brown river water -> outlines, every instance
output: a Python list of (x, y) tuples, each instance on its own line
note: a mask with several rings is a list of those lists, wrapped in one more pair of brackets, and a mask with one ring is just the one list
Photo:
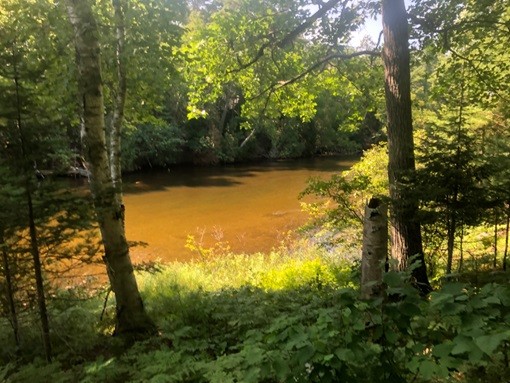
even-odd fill
[(157, 260), (164, 261), (186, 261), (198, 256), (185, 248), (187, 236), (191, 235), (206, 248), (219, 241), (228, 242), (234, 252), (252, 253), (262, 251), (268, 251), (279, 244), (289, 230), (293, 230), (304, 224), (308, 216), (301, 211), (298, 195), (305, 188), (308, 178), (317, 176), (327, 178), (336, 172), (348, 169), (356, 160), (351, 158), (317, 158), (270, 162), (253, 165), (236, 165), (217, 167), (177, 167), (167, 171), (159, 171), (131, 174), (124, 177), (124, 201), (126, 208), (126, 234), (129, 241), (143, 242), (147, 245), (133, 247), (130, 252), (135, 263)]

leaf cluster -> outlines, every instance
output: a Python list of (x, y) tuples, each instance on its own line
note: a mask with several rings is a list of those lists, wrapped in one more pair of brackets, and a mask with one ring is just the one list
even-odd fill
[[(50, 366), (38, 361), (27, 365), (6, 364), (0, 372), (9, 382), (44, 381), (179, 382), (335, 382), (339, 380), (349, 382), (497, 382), (508, 373), (510, 304), (510, 290), (508, 284), (490, 283), (478, 288), (462, 283), (447, 283), (424, 300), (409, 282), (409, 273), (388, 272), (384, 278), (386, 295), (381, 298), (363, 301), (358, 298), (358, 291), (323, 275), (339, 275), (331, 263), (304, 262), (297, 268), (287, 259), (278, 265), (285, 273), (278, 273), (275, 261), (269, 262), (259, 286), (246, 282), (233, 285), (234, 273), (242, 270), (248, 279), (254, 281), (248, 268), (240, 269), (240, 265), (256, 264), (248, 258), (228, 257), (215, 265), (208, 261), (187, 265), (165, 267), (155, 274), (143, 273), (142, 282), (145, 300), (162, 332), (160, 337), (136, 344), (128, 350), (119, 353), (116, 344), (98, 336), (97, 315), (102, 305), (99, 299), (85, 301), (68, 306), (65, 299), (79, 297), (71, 292), (59, 294), (62, 299), (52, 305), (59, 331), (56, 339), (66, 339), (67, 348)], [(204, 279), (205, 271), (220, 265), (230, 271), (221, 277), (223, 287), (218, 287), (218, 278)], [(307, 269), (316, 271), (296, 283), (296, 278), (307, 274)], [(72, 335), (81, 330), (81, 341), (77, 342)], [(188, 284), (198, 277), (205, 285)], [(285, 282), (272, 285), (279, 278)]]

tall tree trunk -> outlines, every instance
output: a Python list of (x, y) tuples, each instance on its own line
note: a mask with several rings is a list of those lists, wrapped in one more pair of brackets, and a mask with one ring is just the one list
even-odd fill
[(459, 250), (460, 254), (459, 261), (458, 272), (461, 273), (463, 269), (463, 265), (464, 259), (463, 255), (464, 255), (463, 245), (464, 237), (464, 227), (462, 224), (461, 229), (459, 246)]
[(446, 275), (451, 274), (452, 271), (453, 257), (455, 239), (456, 227), (456, 220), (455, 211), (450, 211), (450, 215), (447, 221), (447, 258)]
[(112, 289), (116, 297), (116, 334), (125, 335), (138, 335), (155, 333), (156, 327), (145, 311), (135, 277), (124, 229), (124, 208), (116, 197), (116, 190), (112, 181), (106, 144), (103, 95), (100, 62), (100, 52), (97, 26), (89, 2), (84, 0), (67, 0), (67, 11), (75, 33), (75, 42), (78, 60), (77, 64), (79, 72), (79, 85), (83, 101), (84, 123), (84, 140), (86, 158), (89, 163), (91, 176), (90, 185), (105, 252), (104, 259)]
[(15, 301), (14, 296), (14, 287), (12, 281), (12, 276), (10, 267), (9, 258), (5, 244), (4, 237), (4, 233), (2, 228), (0, 228), (0, 245), (2, 257), (3, 270), (4, 274), (6, 295), (11, 325), (13, 330), (13, 334), (16, 346), (19, 350), (20, 343), (19, 328), (18, 318), (17, 314)]
[(38, 238), (35, 223), (32, 198), (29, 182), (26, 183), (26, 193), (29, 224), (30, 244), (34, 267), (34, 273), (36, 284), (36, 289), (39, 312), (41, 322), (43, 342), (46, 360), (51, 363), (52, 357), (52, 351), (50, 337), (50, 333), (48, 316), (46, 304), (44, 286), (42, 272), (42, 268), (38, 243)]
[(498, 226), (499, 216), (497, 208), (495, 208), (495, 212), (494, 231), (494, 247), (493, 245), (494, 252), (493, 263), (493, 267), (495, 270), (497, 266), (498, 246)]
[[(21, 89), (16, 62), (13, 66), (14, 72), (14, 78), (16, 99), (17, 121), (16, 121), (19, 138), (25, 183), (25, 193), (27, 206), (30, 242), (30, 248), (34, 266), (34, 274), (36, 285), (36, 292), (42, 331), (43, 344), (45, 353), (46, 360), (51, 363), (52, 355), (49, 322), (46, 304), (42, 272), (42, 268), (40, 256), (37, 233), (33, 208), (31, 177), (31, 168), (27, 153), (21, 113), (22, 109), (22, 104), (20, 92)], [(16, 56), (15, 51), (12, 56)]]
[(505, 234), (505, 244), (503, 260), (503, 264), (502, 266), (504, 271), (508, 270), (507, 269), (507, 260), (509, 244), (509, 240), (510, 222), (510, 202), (507, 207), (506, 221)]
[(391, 256), (398, 261), (398, 268), (402, 270), (408, 267), (411, 256), (421, 263), (412, 272), (417, 286), (424, 295), (432, 290), (427, 275), (423, 252), (420, 224), (416, 220), (417, 204), (406, 189), (404, 185), (406, 177), (415, 170), (415, 162), (410, 91), (410, 60), (408, 42), (408, 32), (407, 13), (405, 7), (404, 0), (382, 0), (382, 14), (384, 41), (383, 57), (385, 73), (385, 92), (388, 126), (388, 143), (389, 161), (388, 172), (390, 187), (390, 196), (392, 200), (391, 211)]
[(365, 208), (363, 235), (361, 274), (361, 295), (362, 299), (367, 299), (381, 294), (382, 290), (382, 284), (383, 272), (388, 255), (388, 229), (387, 208), (378, 198), (372, 198)]
[(110, 140), (109, 144), (110, 170), (113, 184), (117, 193), (116, 197), (121, 205), (122, 203), (122, 189), (121, 166), (121, 133), (124, 116), (125, 103), (127, 88), (127, 81), (125, 57), (125, 31), (124, 0), (112, 0), (114, 12), (114, 20), (116, 32), (116, 56), (117, 78), (117, 88), (114, 93), (115, 95), (113, 115), (109, 134)]

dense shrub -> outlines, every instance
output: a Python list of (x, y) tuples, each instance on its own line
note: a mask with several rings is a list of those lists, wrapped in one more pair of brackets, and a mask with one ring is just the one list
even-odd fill
[[(101, 337), (109, 322), (97, 325), (103, 301), (98, 299), (75, 304), (71, 307), (53, 307), (54, 312), (59, 312), (59, 337), (68, 346), (65, 353), (59, 345), (56, 361), (51, 364), (35, 361), (29, 364), (6, 360), (0, 378), (8, 382), (77, 382), (281, 382), (502, 382), (510, 373), (508, 364), (510, 339), (510, 286), (490, 283), (478, 288), (458, 282), (446, 284), (424, 300), (409, 283), (409, 274), (390, 272), (385, 275), (386, 295), (380, 298), (366, 301), (359, 300), (349, 265), (324, 251), (312, 248), (295, 252), (276, 251), (271, 254), (247, 256), (227, 253), (192, 263), (166, 265), (138, 275), (148, 309), (162, 331), (159, 337), (126, 348), (115, 339)], [(107, 315), (114, 308), (107, 304)]]
[(144, 168), (167, 168), (172, 164), (178, 163), (181, 160), (184, 141), (182, 136), (182, 132), (176, 126), (159, 123), (141, 125), (125, 132), (122, 144), (122, 153), (123, 169), (127, 171), (138, 170)]

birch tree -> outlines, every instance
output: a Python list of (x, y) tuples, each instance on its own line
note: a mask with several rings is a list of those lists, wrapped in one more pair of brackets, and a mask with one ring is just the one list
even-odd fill
[(124, 207), (121, 203), (112, 177), (107, 147), (105, 131), (104, 105), (101, 72), (98, 28), (89, 2), (81, 0), (68, 0), (66, 4), (69, 19), (74, 31), (75, 42), (80, 91), (83, 104), (83, 117), (84, 121), (83, 142), (85, 149), (85, 156), (89, 164), (91, 174), (90, 185), (105, 252), (104, 260), (111, 286), (116, 298), (116, 334), (125, 335), (151, 334), (156, 331), (155, 325), (146, 313), (138, 288), (134, 273), (124, 229)]
[(121, 205), (122, 203), (121, 153), (121, 133), (123, 121), (127, 87), (125, 53), (125, 34), (124, 1), (120, 0), (112, 0), (114, 12), (114, 17), (116, 41), (116, 52), (117, 86), (114, 103), (114, 109), (109, 134), (110, 139), (109, 146), (110, 169), (112, 180), (116, 193), (116, 197)]

